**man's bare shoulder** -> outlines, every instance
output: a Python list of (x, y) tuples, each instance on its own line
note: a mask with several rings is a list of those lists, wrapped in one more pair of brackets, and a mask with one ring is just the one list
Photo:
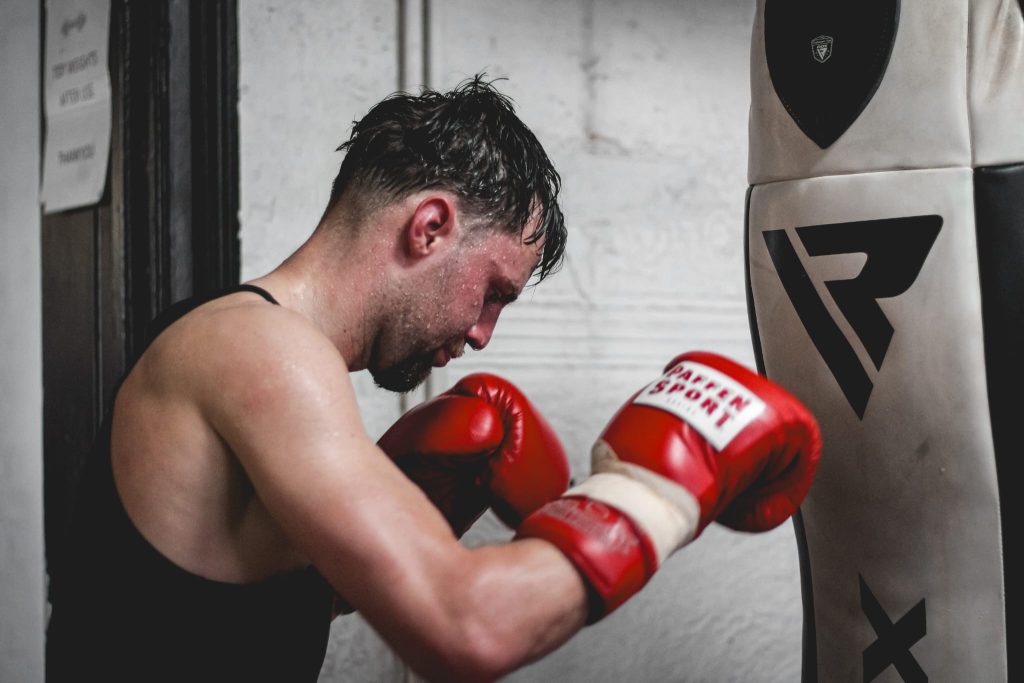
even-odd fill
[(206, 404), (223, 400), (268, 400), (305, 390), (315, 390), (317, 385), (348, 384), (348, 369), (343, 358), (331, 341), (303, 315), (284, 307), (272, 304), (253, 294), (240, 293), (213, 300), (191, 311), (173, 324), (158, 337), (140, 361), (139, 371), (146, 375), (146, 384), (154, 388), (160, 387), (170, 392), (187, 394), (191, 400)]

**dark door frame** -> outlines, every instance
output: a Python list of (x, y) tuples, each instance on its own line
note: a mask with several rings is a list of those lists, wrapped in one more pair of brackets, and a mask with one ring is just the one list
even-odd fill
[(128, 363), (144, 342), (147, 324), (172, 302), (237, 283), (239, 276), (237, 86), (237, 0), (112, 0), (109, 61), (112, 90), (112, 135), (107, 187), (98, 204), (42, 217), (44, 441), (44, 500), (46, 551), (51, 594), (60, 587), (60, 556), (73, 512), (74, 493), (90, 444)]

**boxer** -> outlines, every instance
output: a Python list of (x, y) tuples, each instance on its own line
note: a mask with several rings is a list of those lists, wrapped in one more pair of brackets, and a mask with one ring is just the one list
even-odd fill
[[(568, 492), (568, 464), (554, 431), (522, 393), (502, 378), (475, 375), (404, 416), (375, 444), (363, 429), (349, 374), (366, 369), (383, 388), (406, 392), (469, 347), (486, 347), (501, 313), (536, 273), (542, 279), (559, 264), (566, 234), (558, 202), (559, 178), (536, 138), (516, 117), (507, 99), (478, 78), (448, 92), (385, 99), (355, 125), (328, 207), (311, 237), (273, 272), (215, 297), (178, 304), (158, 322), (155, 334), (119, 387), (84, 474), (73, 544), (54, 596), (48, 643), (51, 680), (316, 680), (324, 657), (335, 594), (344, 597), (416, 672), (435, 680), (493, 680), (546, 653), (635, 593), (665, 559), (716, 519), (755, 531), (784, 521), (807, 492), (817, 461), (817, 431), (812, 417), (780, 387), (727, 360), (707, 354), (683, 355), (614, 418), (600, 441), (594, 476)], [(519, 531), (515, 542), (476, 549), (463, 547), (456, 538), (488, 506)]]

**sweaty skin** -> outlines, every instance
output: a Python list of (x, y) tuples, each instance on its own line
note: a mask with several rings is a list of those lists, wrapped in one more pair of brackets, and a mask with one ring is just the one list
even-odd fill
[(437, 192), (422, 192), (374, 217), (386, 228), (359, 238), (340, 238), (337, 231), (319, 231), (276, 271), (255, 281), (282, 304), (275, 307), (253, 293), (241, 292), (208, 302), (176, 322), (153, 343), (124, 382), (116, 400), (112, 431), (112, 463), (116, 485), (130, 519), (159, 551), (189, 572), (222, 582), (249, 583), (311, 564), (367, 619), (396, 652), (421, 674), (438, 679), (492, 680), (554, 649), (585, 624), (586, 590), (572, 565), (549, 543), (532, 539), (472, 550), (460, 545), (441, 515), (366, 434), (348, 373), (365, 368), (382, 377), (413, 353), (439, 366), (469, 347), (486, 347), (502, 308), (521, 292), (538, 261), (538, 246), (524, 244), (518, 236), (496, 232), (466, 240), (455, 197)]

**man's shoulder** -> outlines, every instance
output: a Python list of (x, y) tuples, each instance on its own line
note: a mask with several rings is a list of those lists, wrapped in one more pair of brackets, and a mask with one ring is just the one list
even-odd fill
[(159, 335), (141, 359), (141, 369), (153, 380), (192, 394), (208, 392), (219, 394), (244, 387), (321, 376), (345, 376), (348, 372), (345, 362), (331, 341), (310, 321), (299, 313), (254, 297), (232, 295), (204, 304), (189, 312)]
[(211, 301), (193, 310), (182, 319), (184, 333), (195, 338), (188, 341), (205, 341), (239, 349), (249, 346), (258, 350), (262, 347), (283, 343), (287, 344), (300, 343), (333, 346), (328, 338), (307, 318), (297, 312), (283, 306), (272, 304), (244, 293), (240, 293)]

